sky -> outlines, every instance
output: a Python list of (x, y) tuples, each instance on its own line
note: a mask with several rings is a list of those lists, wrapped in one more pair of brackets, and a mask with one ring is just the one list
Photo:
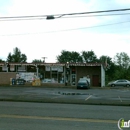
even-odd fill
[[(61, 54), (61, 50), (71, 51), (75, 51), (80, 53), (83, 51), (94, 51), (94, 52), (98, 58), (103, 55), (109, 56), (113, 59), (116, 53), (125, 52), (130, 56), (130, 11), (126, 11), (124, 12), (112, 12), (108, 14), (125, 14), (123, 15), (96, 16), (86, 17), (74, 17), (76, 18), (68, 17), (63, 17), (52, 20), (46, 20), (44, 16), (44, 18), (29, 20), (4, 21), (0, 20), (0, 59), (6, 60), (7, 57), (10, 52), (13, 53), (13, 49), (17, 47), (20, 49), (21, 53), (26, 54), (27, 58), (27, 62), (32, 62), (32, 60), (37, 59), (42, 60), (42, 57), (47, 57), (45, 62), (51, 63), (56, 62), (56, 57)], [(0, 18), (3, 17), (24, 16), (45, 15), (62, 14), (86, 12), (104, 10), (122, 9), (130, 7), (130, 0), (0, 0)]]

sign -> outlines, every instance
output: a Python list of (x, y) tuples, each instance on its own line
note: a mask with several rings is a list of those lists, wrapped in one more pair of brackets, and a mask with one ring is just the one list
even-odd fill
[(50, 71), (50, 66), (45, 66), (45, 70), (48, 71)]
[(18, 71), (26, 71), (25, 66), (20, 66), (22, 67), (18, 67)]
[(57, 66), (52, 66), (51, 69), (53, 71), (57, 71), (58, 70)]
[(16, 79), (19, 78), (23, 79), (27, 81), (32, 81), (34, 77), (35, 74), (30, 72), (31, 73), (23, 73), (25, 72), (21, 73), (23, 72), (16, 74)]
[(73, 63), (69, 64), (69, 66), (101, 66), (101, 64), (99, 63)]
[(130, 128), (130, 120), (126, 121), (122, 118), (120, 120), (119, 118), (118, 125), (119, 130), (124, 130), (126, 128)]
[(7, 71), (8, 67), (6, 66), (2, 66), (2, 71)]
[(58, 68), (58, 72), (63, 72), (63, 66), (59, 66)]
[(14, 65), (10, 65), (10, 71), (15, 71), (15, 66)]
[(63, 72), (63, 66), (46, 66), (45, 69), (47, 71), (54, 71)]

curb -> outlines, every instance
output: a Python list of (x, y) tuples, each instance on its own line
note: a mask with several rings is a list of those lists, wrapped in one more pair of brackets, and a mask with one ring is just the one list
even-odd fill
[(40, 99), (39, 100), (35, 99), (30, 99), (32, 100), (26, 99), (27, 100), (23, 99), (0, 99), (0, 101), (16, 102), (24, 102), (39, 103), (51, 103), (66, 104), (71, 104), (86, 105), (98, 105), (113, 106), (130, 106), (130, 103), (126, 103), (112, 102), (99, 102), (92, 100), (94, 101), (78, 101), (74, 100), (76, 101), (72, 100), (69, 100), (67, 101), (63, 99), (61, 100), (56, 100), (48, 99), (44, 100)]

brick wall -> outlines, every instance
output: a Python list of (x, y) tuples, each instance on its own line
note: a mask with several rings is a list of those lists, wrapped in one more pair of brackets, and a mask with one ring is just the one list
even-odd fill
[(76, 71), (77, 75), (77, 83), (80, 77), (81, 79), (81, 77), (89, 75), (90, 76), (91, 84), (92, 85), (93, 85), (92, 80), (93, 82), (93, 75), (98, 75), (99, 77), (99, 85), (101, 81), (101, 66), (78, 66), (76, 70), (77, 72)]
[(16, 72), (0, 72), (0, 84), (10, 84), (10, 78), (16, 78)]

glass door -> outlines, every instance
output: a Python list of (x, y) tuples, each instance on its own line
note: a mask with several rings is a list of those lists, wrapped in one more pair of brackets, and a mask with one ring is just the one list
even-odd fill
[(71, 74), (71, 85), (74, 86), (76, 85), (76, 74)]

